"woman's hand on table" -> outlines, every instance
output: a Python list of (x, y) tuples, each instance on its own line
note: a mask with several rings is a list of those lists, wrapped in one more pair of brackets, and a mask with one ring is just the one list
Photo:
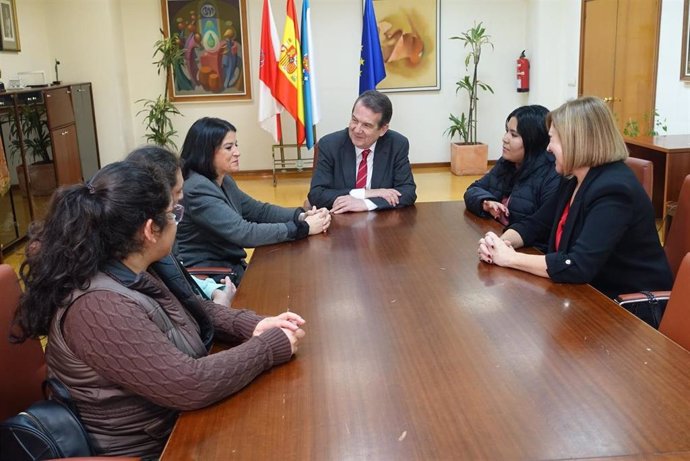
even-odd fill
[(479, 246), (478, 251), (479, 259), (490, 264), (495, 264), (501, 266), (509, 266), (512, 258), (516, 253), (510, 241), (503, 240), (493, 232), (488, 232), (484, 237), (479, 240)]

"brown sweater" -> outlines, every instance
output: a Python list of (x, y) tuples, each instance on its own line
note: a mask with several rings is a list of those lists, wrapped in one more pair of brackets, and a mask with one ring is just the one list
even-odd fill
[(61, 309), (55, 316), (46, 354), (50, 372), (68, 387), (99, 454), (150, 456), (159, 454), (174, 424), (178, 411), (205, 407), (238, 391), (266, 369), (289, 360), (292, 351), (287, 336), (277, 327), (252, 338), (253, 329), (262, 318), (247, 310), (230, 309), (206, 301), (203, 306), (213, 322), (217, 335), (243, 344), (208, 356), (199, 338), (199, 326), (159, 279), (146, 272), (133, 288), (155, 300), (163, 309), (174, 325), (175, 333), (185, 338), (192, 345), (190, 353), (182, 352), (151, 319), (151, 314), (132, 298), (119, 293), (103, 290), (90, 291), (78, 298), (67, 310)]

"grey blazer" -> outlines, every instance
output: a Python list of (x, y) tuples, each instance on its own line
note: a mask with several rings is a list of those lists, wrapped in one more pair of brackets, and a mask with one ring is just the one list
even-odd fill
[[(355, 147), (352, 143), (348, 134), (348, 130), (344, 129), (327, 135), (321, 138), (318, 145), (319, 151), (317, 165), (312, 177), (311, 186), (308, 196), (309, 202), (319, 208), (323, 207), (331, 208), (335, 199), (340, 196), (347, 195), (355, 187), (356, 177), (356, 160)], [(371, 184), (371, 188), (393, 188), (402, 193), (397, 207), (404, 207), (414, 204), (416, 197), (416, 188), (409, 161), (409, 143), (406, 137), (392, 130), (388, 130), (376, 143)], [(387, 209), (392, 207), (385, 199), (379, 197), (370, 199), (377, 205), (377, 209)]]
[(176, 253), (185, 266), (220, 266), (229, 267), (228, 263), (237, 264), (247, 256), (244, 248), (278, 243), (294, 239), (297, 234), (297, 226), (294, 221), (303, 210), (299, 208), (285, 208), (258, 201), (241, 191), (231, 177), (225, 176), (221, 187), (206, 177), (191, 171), (189, 177), (185, 180), (183, 204), (185, 208), (185, 214), (178, 227), (176, 241)]

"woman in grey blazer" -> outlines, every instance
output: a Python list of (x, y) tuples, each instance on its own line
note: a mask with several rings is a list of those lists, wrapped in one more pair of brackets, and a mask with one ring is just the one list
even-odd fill
[(185, 219), (179, 224), (176, 245), (176, 253), (185, 266), (219, 266), (231, 268), (236, 275), (234, 282), (238, 284), (246, 267), (244, 248), (272, 244), (299, 239), (326, 231), (330, 224), (330, 215), (325, 208), (306, 211), (301, 208), (286, 208), (257, 201), (239, 189), (230, 174), (239, 171), (239, 151), (235, 126), (224, 120), (206, 117), (197, 120), (186, 135), (181, 154), (183, 166)]

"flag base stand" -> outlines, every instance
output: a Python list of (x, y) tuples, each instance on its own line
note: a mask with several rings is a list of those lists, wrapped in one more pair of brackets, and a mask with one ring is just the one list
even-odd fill
[[(305, 145), (291, 144), (273, 144), (272, 151), (273, 164), (272, 168), (273, 186), (277, 186), (277, 170), (284, 173), (291, 172), (302, 172), (306, 168), (313, 169), (315, 164), (315, 157), (306, 157), (302, 155), (302, 149), (306, 149)], [(285, 153), (285, 149), (295, 150), (295, 154), (292, 156)]]

